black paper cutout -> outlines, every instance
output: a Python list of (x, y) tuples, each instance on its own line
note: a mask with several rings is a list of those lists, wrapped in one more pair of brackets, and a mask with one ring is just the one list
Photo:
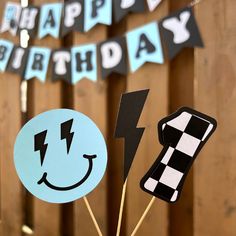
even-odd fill
[[(126, 41), (125, 37), (118, 37), (103, 42), (98, 45), (98, 52), (100, 63), (101, 68), (102, 78), (106, 78), (108, 76), (113, 72), (116, 72), (126, 76), (127, 72), (127, 54)], [(109, 45), (109, 43), (113, 43), (113, 41), (116, 45), (116, 47), (120, 48), (121, 55), (119, 56), (118, 54), (111, 50), (105, 49), (104, 45)], [(105, 56), (107, 55), (108, 52), (112, 58), (113, 55), (114, 56), (118, 56), (120, 57), (115, 59), (118, 61), (118, 58), (119, 60), (116, 65), (113, 59), (113, 62), (114, 66), (113, 67), (111, 63), (112, 68), (111, 66), (109, 69), (107, 64), (104, 68), (104, 63), (108, 64), (109, 60), (109, 58)], [(104, 52), (105, 50), (107, 53)], [(109, 62), (112, 63), (112, 61)]]
[(134, 0), (135, 2), (134, 4), (127, 8), (121, 8), (122, 2), (129, 2), (126, 0), (113, 0), (113, 10), (115, 18), (115, 22), (118, 22), (123, 18), (130, 12), (137, 13), (141, 13), (145, 11), (145, 5), (144, 0)]
[[(83, 32), (84, 30), (84, 0), (70, 0), (65, 2), (63, 10), (63, 18), (61, 24), (61, 36), (63, 37), (67, 34), (74, 30), (75, 31), (79, 32)], [(76, 14), (79, 9), (78, 5), (75, 6), (74, 4), (80, 4), (81, 8), (80, 13), (77, 17), (74, 18), (74, 24), (70, 26), (66, 26), (65, 23), (65, 17), (72, 14)], [(70, 10), (74, 12), (73, 13), (69, 13)]]
[[(18, 33), (19, 32), (24, 29), (27, 30), (28, 33), (30, 37), (35, 37), (37, 34), (39, 18), (40, 9), (39, 7), (29, 6), (22, 9), (20, 20), (19, 23)], [(30, 11), (32, 15), (32, 11), (37, 11), (35, 18), (29, 18), (29, 20), (33, 20), (33, 25), (32, 27), (28, 25), (30, 23), (28, 23), (29, 21), (28, 20), (26, 28), (23, 20), (24, 15), (28, 15)]]
[(115, 136), (117, 138), (124, 138), (125, 142), (124, 155), (124, 183), (127, 178), (134, 158), (145, 128), (141, 128), (137, 127), (138, 122), (144, 106), (149, 90), (146, 90), (142, 90), (123, 94), (121, 99), (119, 111), (116, 125)]
[(161, 120), (158, 124), (158, 129), (159, 141), (164, 147), (157, 159), (150, 169), (142, 179), (139, 186), (146, 192), (163, 200), (172, 203), (176, 202), (179, 198), (184, 184), (184, 182), (189, 170), (200, 151), (215, 130), (217, 125), (216, 120), (206, 115), (189, 108), (183, 107), (173, 114)]
[(46, 143), (45, 142), (47, 134), (47, 130), (45, 130), (41, 132), (34, 135), (34, 150), (35, 152), (39, 151), (40, 153), (40, 161), (42, 167), (44, 161), (46, 152), (47, 150), (48, 144)]
[[(195, 46), (202, 47), (204, 46), (198, 27), (191, 7), (186, 7), (162, 19), (159, 25), (160, 27), (160, 31), (163, 37), (165, 43), (167, 47), (168, 55), (169, 58), (172, 59), (180, 52), (182, 48), (187, 47), (193, 47)], [(174, 18), (180, 22), (180, 16), (182, 13), (186, 13), (190, 14), (190, 16), (186, 24), (186, 28), (189, 34), (189, 38), (185, 41), (180, 43), (174, 43), (174, 34), (172, 30), (165, 28), (162, 23), (171, 18)], [(180, 35), (180, 29), (179, 31), (175, 24), (173, 27)]]
[(7, 71), (18, 74), (23, 77), (27, 62), (27, 61), (29, 50), (25, 48), (23, 48), (19, 46), (14, 46), (13, 50), (10, 57), (7, 67)]
[(52, 65), (52, 81), (63, 80), (69, 83), (71, 83), (71, 53), (70, 49), (57, 49), (59, 50), (54, 50), (52, 53), (51, 59)]

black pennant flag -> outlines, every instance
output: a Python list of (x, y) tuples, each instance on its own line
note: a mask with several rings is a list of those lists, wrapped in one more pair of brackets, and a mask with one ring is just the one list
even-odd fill
[(28, 31), (28, 33), (31, 37), (35, 37), (35, 35), (37, 35), (38, 24), (39, 18), (39, 11), (40, 11), (38, 7), (30, 6), (27, 7), (22, 9), (21, 15), (19, 23), (19, 30), (23, 30), (24, 29)]
[(14, 46), (7, 68), (7, 71), (18, 74), (23, 77), (27, 61), (29, 50), (25, 48), (19, 47), (21, 46)]
[(82, 32), (83, 32), (84, 20), (84, 0), (70, 0), (65, 2), (63, 12), (63, 18), (61, 28), (61, 34), (62, 38), (64, 36), (73, 30), (75, 31)]
[(139, 13), (140, 13), (145, 11), (145, 7), (144, 0), (113, 0), (113, 5), (115, 18), (115, 22), (118, 22), (130, 12)]
[(181, 50), (182, 48), (187, 47), (192, 47), (196, 46), (203, 47), (203, 43), (193, 12), (191, 7), (187, 7), (185, 8), (180, 10), (162, 19), (159, 25), (160, 25), (160, 29), (163, 36), (164, 41), (167, 47), (168, 53), (169, 58), (171, 59), (175, 57)]
[(126, 41), (125, 37), (116, 37), (118, 38), (111, 39), (103, 42), (98, 45), (98, 53), (99, 55), (101, 68), (102, 78), (105, 78), (113, 72), (116, 72), (124, 75), (127, 74), (127, 56)]
[(51, 59), (52, 63), (52, 80), (54, 81), (59, 80), (63, 80), (69, 83), (71, 83), (71, 54), (70, 49), (61, 49), (59, 50), (54, 50), (52, 53)]
[(128, 93), (122, 95), (116, 127), (115, 133), (115, 137), (120, 138), (124, 138), (125, 142), (124, 161), (124, 183), (128, 176), (131, 166), (141, 139), (145, 128), (136, 128), (145, 103), (149, 90), (141, 90), (137, 91)]

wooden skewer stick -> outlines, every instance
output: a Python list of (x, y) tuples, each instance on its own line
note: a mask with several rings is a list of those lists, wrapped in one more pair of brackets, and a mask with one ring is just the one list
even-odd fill
[(95, 217), (92, 210), (90, 205), (86, 197), (87, 196), (83, 197), (83, 199), (85, 203), (91, 217), (95, 227), (99, 236), (102, 236), (102, 233)]
[(139, 220), (139, 221), (132, 233), (131, 236), (134, 236), (137, 232), (145, 218), (150, 209), (155, 201), (156, 197), (152, 197), (151, 201), (149, 203), (144, 212)]
[(127, 186), (127, 178), (124, 184), (123, 183), (122, 194), (120, 206), (118, 221), (117, 227), (116, 236), (120, 236), (121, 225), (123, 213), (125, 198)]

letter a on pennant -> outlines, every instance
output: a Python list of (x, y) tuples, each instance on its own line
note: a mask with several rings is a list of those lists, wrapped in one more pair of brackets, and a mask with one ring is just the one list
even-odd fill
[(39, 29), (39, 38), (42, 38), (46, 36), (46, 35), (50, 35), (58, 39), (60, 31), (60, 27), (62, 8), (62, 4), (60, 3), (54, 3), (52, 4), (47, 4), (43, 5), (40, 12)]
[(148, 24), (129, 32), (126, 36), (127, 38), (128, 51), (131, 70), (133, 72), (134, 72), (139, 68), (146, 62), (150, 62), (162, 64), (164, 61), (163, 57), (162, 48), (159, 32), (158, 26), (157, 22), (153, 22)]

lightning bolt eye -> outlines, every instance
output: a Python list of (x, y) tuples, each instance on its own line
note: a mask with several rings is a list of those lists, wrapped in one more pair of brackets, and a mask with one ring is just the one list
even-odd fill
[(44, 131), (39, 133), (34, 136), (34, 151), (37, 152), (35, 151), (40, 151), (40, 155), (41, 165), (41, 167), (44, 161), (45, 156), (48, 145), (49, 144), (45, 144), (46, 134), (47, 136), (47, 130)]
[(61, 140), (65, 139), (66, 140), (67, 150), (67, 154), (68, 154), (70, 149), (74, 134), (74, 132), (71, 132), (71, 128), (73, 123), (73, 119), (71, 119), (65, 122), (61, 123)]

